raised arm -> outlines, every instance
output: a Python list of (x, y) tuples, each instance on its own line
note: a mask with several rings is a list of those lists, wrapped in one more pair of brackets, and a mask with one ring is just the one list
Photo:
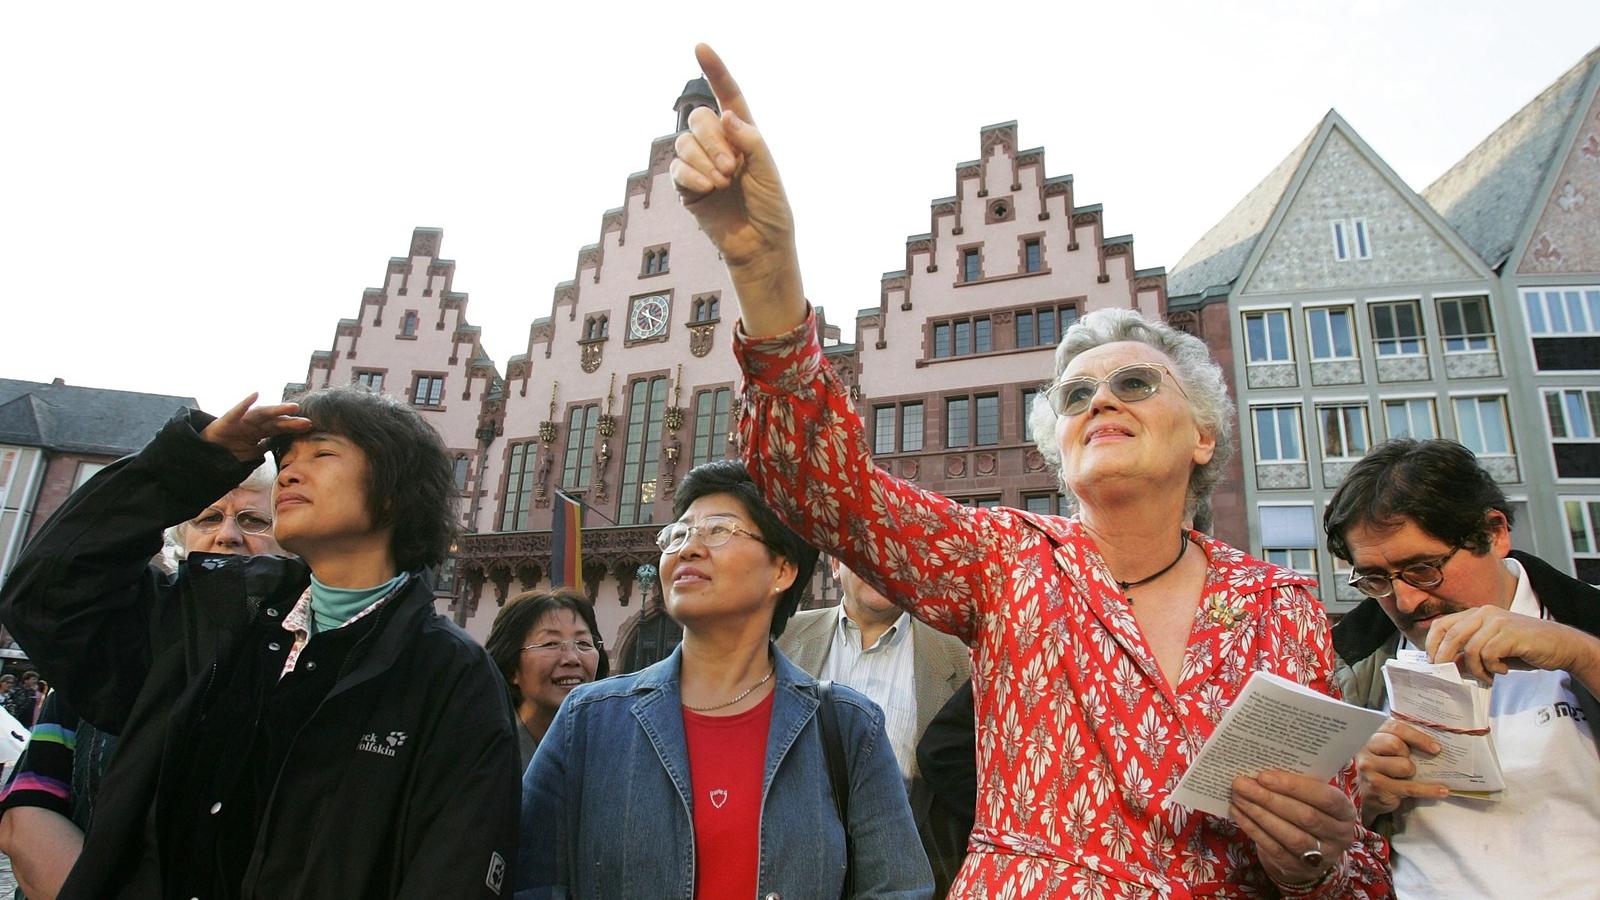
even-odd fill
[(678, 136), (671, 175), (684, 203), (723, 256), (737, 294), (743, 326), (748, 335), (764, 337), (788, 332), (806, 319), (806, 305), (795, 242), (794, 219), (771, 152), (755, 125), (745, 97), (719, 56), (707, 44), (696, 46), (696, 57), (722, 109), (721, 116), (702, 106), (689, 116), (689, 130)]
[(158, 620), (172, 614), (177, 585), (148, 564), (161, 545), (161, 530), (194, 515), (236, 485), (254, 468), (269, 436), (310, 428), (308, 421), (292, 416), (293, 404), (250, 409), (252, 396), (217, 420), (199, 411), (182, 410), (140, 453), (112, 464), (76, 491), (33, 538), (0, 591), (0, 619), (83, 718), (103, 730), (118, 734), (145, 679), (156, 643), (176, 635)]
[(700, 44), (696, 56), (723, 110), (720, 116), (703, 107), (690, 115), (690, 130), (679, 137), (672, 173), (681, 197), (725, 259), (741, 308), (737, 353), (746, 376), (741, 402), (741, 445), (746, 464), (776, 510), (813, 545), (844, 560), (866, 580), (934, 626), (970, 641), (974, 638), (984, 596), (1001, 596), (1015, 519), (974, 511), (876, 469), (846, 390), (823, 359), (802, 286), (791, 210), (769, 147), (752, 122), (748, 101), (716, 53)]

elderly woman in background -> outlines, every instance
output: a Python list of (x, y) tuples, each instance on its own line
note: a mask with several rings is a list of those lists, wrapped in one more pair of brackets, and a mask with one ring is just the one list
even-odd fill
[(522, 769), (526, 768), (563, 701), (575, 687), (609, 675), (609, 659), (599, 637), (599, 630), (592, 605), (576, 590), (559, 588), (547, 591), (532, 591), (513, 596), (497, 614), (484, 646), (503, 675), (516, 714)]
[(674, 497), (675, 520), (657, 536), (667, 612), (684, 627), (683, 641), (670, 657), (635, 673), (580, 687), (564, 702), (525, 776), (519, 899), (577, 897), (719, 898), (781, 896), (789, 900), (835, 900), (849, 883), (852, 897), (927, 898), (933, 886), (880, 710), (864, 696), (839, 684), (831, 688), (842, 774), (850, 786), (847, 821), (842, 821), (831, 791), (818, 682), (788, 661), (771, 643), (794, 612), (819, 554), (779, 521), (739, 463), (722, 459), (689, 471)]
[[(24, 754), (0, 795), (0, 851), (8, 856), (20, 888), (30, 900), (54, 900), (81, 851), (84, 833), (89, 827), (99, 786), (117, 744), (117, 737), (82, 721), (58, 691), (47, 697)], [(238, 486), (191, 519), (167, 529), (158, 565), (172, 575), (190, 552), (246, 555), (288, 555), (274, 540), (271, 492), (277, 468), (268, 459)]]
[(776, 168), (738, 87), (714, 53), (702, 45), (697, 52), (723, 113), (698, 108), (678, 141), (672, 172), (681, 196), (726, 260), (743, 313), (734, 348), (746, 375), (739, 432), (750, 472), (788, 524), (923, 619), (973, 645), (979, 781), (976, 827), (951, 896), (1378, 896), (1389, 890), (1382, 842), (1357, 826), (1350, 767), (1332, 784), (1280, 771), (1235, 781), (1229, 820), (1164, 804), (1173, 787), (1252, 671), (1265, 669), (1328, 692), (1332, 667), (1326, 619), (1304, 576), (1281, 570), (1184, 526), (1220, 477), (1229, 452), (1230, 406), (1221, 374), (1200, 341), (1125, 309), (1093, 312), (1068, 332), (1056, 353), (1055, 378), (1033, 411), (1033, 432), (1077, 504), (1071, 518), (967, 507), (876, 469), (844, 385), (823, 358), (801, 281), (791, 214)]

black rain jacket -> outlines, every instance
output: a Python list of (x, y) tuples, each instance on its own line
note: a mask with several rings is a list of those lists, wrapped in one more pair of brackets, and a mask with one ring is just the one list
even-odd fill
[[(61, 898), (160, 897), (160, 843), (183, 837), (156, 833), (154, 807), (172, 781), (187, 776), (172, 765), (218, 669), (218, 663), (244, 651), (243, 638), (263, 615), (281, 622), (309, 584), (309, 569), (293, 558), (196, 555), (171, 577), (150, 566), (165, 526), (187, 520), (239, 483), (254, 468), (198, 437), (210, 417), (182, 410), (143, 451), (109, 466), (77, 491), (32, 540), (0, 592), (0, 619), (85, 721), (123, 738), (100, 791), (83, 852), (60, 894)], [(435, 611), (429, 579), (415, 575), (373, 615), (380, 617), (294, 740), (270, 791), (240, 896), (244, 898), (462, 898), (507, 896), (517, 847), (519, 778), (513, 720), (502, 678), (480, 645)]]

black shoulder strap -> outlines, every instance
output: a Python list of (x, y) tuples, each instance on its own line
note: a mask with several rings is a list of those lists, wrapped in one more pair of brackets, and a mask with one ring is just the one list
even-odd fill
[(844, 829), (846, 856), (846, 873), (842, 897), (849, 898), (854, 897), (853, 862), (848, 810), (849, 792), (849, 775), (837, 713), (833, 700), (832, 681), (818, 681), (818, 695), (819, 699), (818, 720), (834, 802)]

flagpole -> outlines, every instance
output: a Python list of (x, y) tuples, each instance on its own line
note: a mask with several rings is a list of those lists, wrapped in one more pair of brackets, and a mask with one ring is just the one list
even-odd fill
[(558, 487), (553, 490), (556, 495), (578, 505), (585, 510), (592, 513), (613, 526), (619, 525), (594, 507), (588, 504), (583, 499), (573, 496)]

